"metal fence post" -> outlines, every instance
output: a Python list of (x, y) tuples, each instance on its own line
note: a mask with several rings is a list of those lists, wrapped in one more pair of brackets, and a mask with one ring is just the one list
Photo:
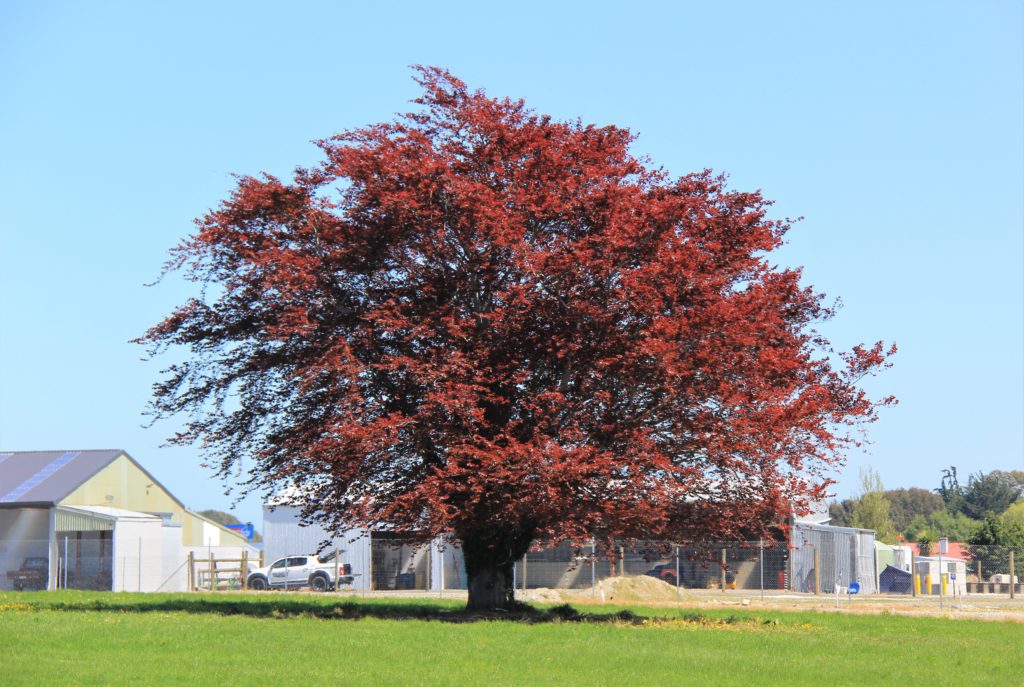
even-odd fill
[(722, 592), (724, 593), (726, 589), (726, 575), (727, 555), (726, 550), (724, 547), (721, 551), (720, 576), (720, 587)]
[(590, 567), (592, 591), (592, 597), (596, 597), (596, 540), (592, 538), (591, 545)]
[(759, 539), (759, 560), (760, 582), (760, 587), (761, 599), (764, 600), (764, 544), (763, 539)]

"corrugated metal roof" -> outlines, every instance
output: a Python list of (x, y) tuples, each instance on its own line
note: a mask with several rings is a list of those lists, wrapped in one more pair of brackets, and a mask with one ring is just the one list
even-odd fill
[(0, 507), (21, 504), (56, 504), (123, 453), (121, 449), (109, 450), (51, 451), (0, 452)]
[(60, 532), (113, 531), (116, 518), (103, 514), (94, 513), (83, 509), (63, 507), (56, 507), (55, 512), (55, 531)]

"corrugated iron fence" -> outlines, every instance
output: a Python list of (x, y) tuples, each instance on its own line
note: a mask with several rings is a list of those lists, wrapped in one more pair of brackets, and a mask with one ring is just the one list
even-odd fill
[(878, 593), (873, 531), (850, 528), (827, 527), (804, 523), (795, 523), (791, 533), (791, 562), (789, 572), (792, 578), (792, 591), (833, 593), (837, 587), (848, 589), (854, 582), (859, 585), (861, 593)]

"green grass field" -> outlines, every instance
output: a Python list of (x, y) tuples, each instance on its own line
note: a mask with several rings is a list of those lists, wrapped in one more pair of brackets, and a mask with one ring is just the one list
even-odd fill
[(0, 685), (507, 685), (881, 685), (914, 683), (930, 685), (1019, 685), (1024, 683), (1024, 625), (1016, 623), (822, 613), (736, 613), (667, 609), (580, 607), (581, 616), (564, 606), (491, 619), (465, 615), (457, 602), (345, 599), (298, 594), (146, 595), (62, 592), (50, 593), (0, 594)]

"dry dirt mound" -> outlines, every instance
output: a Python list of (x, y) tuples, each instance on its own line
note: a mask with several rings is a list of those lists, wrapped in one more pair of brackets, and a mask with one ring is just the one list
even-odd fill
[(598, 597), (603, 590), (606, 601), (611, 602), (654, 601), (675, 601), (677, 597), (677, 591), (675, 587), (651, 576), (642, 575), (640, 576), (627, 576), (608, 578), (601, 582), (598, 589)]
[[(523, 601), (545, 603), (572, 602), (577, 603), (610, 602), (618, 603), (633, 602), (673, 602), (677, 600), (676, 587), (650, 576), (640, 575), (607, 578), (599, 582), (596, 589), (587, 588), (581, 589), (560, 589), (538, 588), (517, 592), (517, 598)], [(686, 599), (686, 592), (681, 590), (681, 598)]]

